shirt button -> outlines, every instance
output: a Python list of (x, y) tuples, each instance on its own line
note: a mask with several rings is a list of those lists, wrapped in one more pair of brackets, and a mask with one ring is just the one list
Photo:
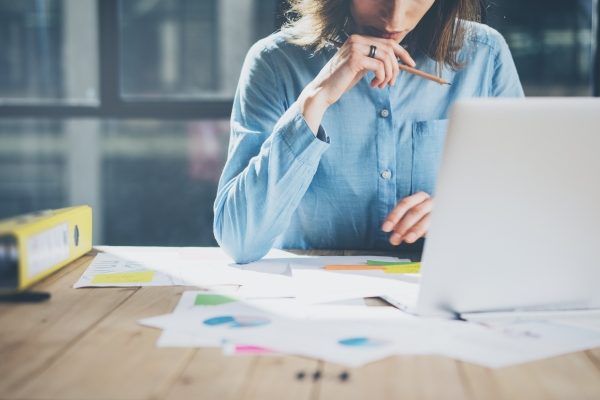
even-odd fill
[(380, 112), (380, 116), (383, 118), (387, 118), (389, 115), (390, 114), (388, 109), (382, 109)]
[(381, 176), (384, 180), (388, 180), (390, 179), (392, 174), (390, 170), (385, 170), (381, 172)]

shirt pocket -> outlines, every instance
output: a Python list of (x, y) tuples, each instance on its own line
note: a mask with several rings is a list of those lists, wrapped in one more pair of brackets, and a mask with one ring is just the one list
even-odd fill
[(411, 193), (423, 191), (429, 194), (433, 195), (437, 176), (441, 161), (448, 123), (447, 119), (442, 120), (418, 121), (413, 123), (412, 130), (413, 155), (411, 183)]

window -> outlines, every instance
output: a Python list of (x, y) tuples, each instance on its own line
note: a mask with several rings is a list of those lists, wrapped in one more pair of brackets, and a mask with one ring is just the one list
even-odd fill
[(229, 128), (228, 119), (241, 66), (248, 48), (261, 37), (275, 31), (277, 4), (275, 0), (249, 1), (245, 0), (0, 0), (0, 44), (3, 49), (0, 59), (0, 218), (31, 211), (85, 203), (93, 206), (95, 244), (142, 245), (215, 245), (212, 229), (212, 208), (218, 180), (226, 155)]
[(593, 30), (593, 22), (597, 15), (594, 9), (597, 2), (593, 0), (560, 1), (530, 0), (526, 2), (514, 0), (489, 2), (487, 10), (488, 24), (497, 29), (504, 35), (510, 47), (527, 96), (591, 96), (593, 91), (594, 44), (596, 39)]
[(1, 119), (0, 127), (0, 208), (5, 215), (15, 215), (27, 210), (63, 207), (67, 204), (87, 203), (96, 205), (93, 209), (96, 234), (101, 235), (103, 244), (136, 245), (214, 245), (212, 234), (212, 205), (216, 192), (216, 186), (225, 157), (229, 123), (225, 121), (206, 120), (192, 121), (162, 120), (38, 119), (34, 120)]
[(209, 0), (163, 0), (152, 3), (142, 0), (127, 0), (119, 2), (121, 65), (121, 95), (126, 99), (231, 99), (235, 91), (240, 70), (247, 51), (256, 40), (273, 32), (276, 10), (274, 1)]
[[(274, 31), (281, 23), (284, 0), (0, 0), (0, 201), (0, 218), (35, 210), (87, 203), (94, 207), (95, 244), (146, 245), (215, 245), (212, 233), (212, 209), (217, 180), (226, 157), (229, 113), (242, 62), (251, 44)], [(594, 74), (599, 72), (592, 68), (597, 37), (597, 0), (551, 2), (540, 0), (500, 0), (487, 3), (488, 22), (506, 36), (528, 95), (591, 95)]]
[(0, 54), (0, 104), (75, 104), (98, 105), (98, 69), (97, 52), (96, 9), (94, 0), (67, 1), (51, 0), (44, 1), (24, 0), (0, 0), (0, 46), (3, 50)]

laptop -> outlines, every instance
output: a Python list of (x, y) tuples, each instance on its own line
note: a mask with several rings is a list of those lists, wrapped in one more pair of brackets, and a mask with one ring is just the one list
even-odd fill
[(530, 98), (525, 99), (472, 99), (457, 102), (452, 109), (442, 162), (436, 186), (435, 204), (422, 258), (422, 271), (416, 313), (427, 316), (449, 316), (469, 313), (523, 310), (562, 310), (600, 308), (600, 98)]

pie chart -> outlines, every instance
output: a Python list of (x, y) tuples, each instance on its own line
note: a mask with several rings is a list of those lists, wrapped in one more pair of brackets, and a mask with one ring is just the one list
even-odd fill
[(375, 338), (371, 338), (363, 336), (359, 336), (355, 337), (351, 337), (338, 340), (338, 344), (347, 347), (358, 348), (362, 348), (369, 347), (369, 348), (386, 346), (390, 344), (390, 342), (385, 340)]
[(224, 315), (210, 318), (203, 321), (205, 325), (213, 327), (224, 327), (236, 329), (241, 328), (245, 328), (263, 326), (268, 324), (271, 322), (270, 319), (263, 317), (243, 315)]

